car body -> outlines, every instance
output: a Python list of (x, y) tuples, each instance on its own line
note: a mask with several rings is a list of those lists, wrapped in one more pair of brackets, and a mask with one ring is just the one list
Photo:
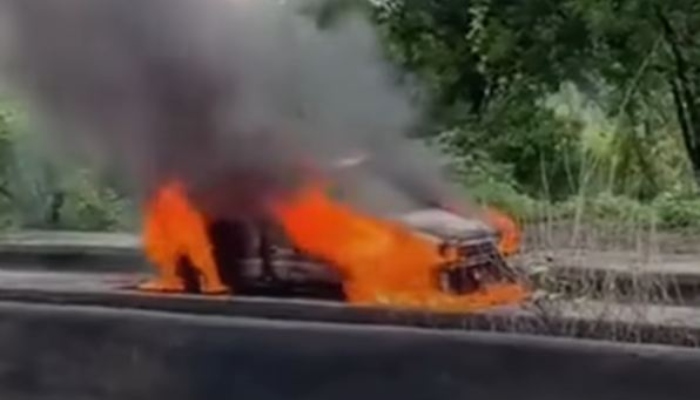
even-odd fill
[[(226, 267), (219, 269), (223, 279), (240, 294), (260, 294), (343, 299), (342, 277), (334, 268), (294, 248), (279, 228), (268, 222), (241, 222), (217, 221), (211, 225), (210, 233), (218, 265)], [(498, 250), (498, 233), (477, 219), (467, 219), (441, 209), (433, 208), (403, 213), (389, 218), (410, 227), (416, 233), (440, 245), (457, 247), (461, 256), (458, 261), (440, 267), (436, 283), (444, 293), (463, 294), (478, 290), (484, 284), (496, 282), (512, 283), (517, 281), (515, 273)]]

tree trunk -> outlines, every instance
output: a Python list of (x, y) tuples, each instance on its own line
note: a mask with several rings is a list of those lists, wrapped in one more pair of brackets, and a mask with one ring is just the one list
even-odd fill
[(656, 12), (664, 34), (665, 41), (668, 46), (673, 64), (668, 80), (672, 93), (678, 121), (687, 153), (692, 165), (696, 184), (700, 187), (700, 114), (698, 108), (700, 102), (698, 98), (697, 87), (691, 65), (687, 60), (681, 45), (678, 35), (671, 22), (666, 16), (659, 6)]

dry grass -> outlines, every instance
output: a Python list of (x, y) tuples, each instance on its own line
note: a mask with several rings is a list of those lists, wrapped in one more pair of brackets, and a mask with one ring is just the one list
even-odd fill
[(653, 342), (696, 346), (700, 341), (700, 308), (694, 308), (700, 304), (700, 236), (685, 234), (681, 232), (659, 232), (652, 221), (618, 221), (582, 218), (578, 221), (551, 221), (528, 225), (524, 231), (523, 253), (515, 261), (527, 274), (537, 292), (531, 307), (553, 334), (577, 337), (593, 337), (601, 339), (640, 342)]

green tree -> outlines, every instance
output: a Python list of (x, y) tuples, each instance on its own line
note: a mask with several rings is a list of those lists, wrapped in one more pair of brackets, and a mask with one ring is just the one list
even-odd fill
[[(659, 1), (655, 0), (474, 0), (470, 2), (451, 0), (389, 0), (378, 5), (377, 19), (387, 39), (390, 54), (426, 82), (433, 99), (432, 121), (424, 134), (437, 135), (448, 132), (452, 153), (461, 154), (485, 150), (493, 161), (511, 163), (514, 177), (524, 189), (559, 197), (579, 191), (591, 173), (602, 189), (629, 193), (642, 198), (652, 197), (666, 189), (693, 164), (696, 182), (700, 177), (700, 114), (698, 110), (700, 54), (696, 45), (700, 19), (700, 5), (690, 0)], [(577, 140), (581, 126), (576, 120), (562, 121), (547, 110), (542, 101), (570, 83), (602, 109), (611, 121), (609, 151), (586, 156)], [(681, 159), (673, 154), (684, 149), (687, 157)]]

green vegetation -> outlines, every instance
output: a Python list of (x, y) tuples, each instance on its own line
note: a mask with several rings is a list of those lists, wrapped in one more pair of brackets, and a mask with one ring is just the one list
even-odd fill
[(41, 153), (43, 149), (31, 140), (36, 138), (28, 132), (25, 116), (11, 103), (0, 103), (0, 227), (7, 229), (22, 229), (121, 230), (134, 226), (135, 219), (132, 205), (127, 197), (119, 194), (113, 189), (102, 183), (99, 177), (87, 170)]
[(525, 220), (572, 218), (583, 212), (587, 217), (653, 219), (661, 229), (699, 228), (697, 186), (700, 181), (700, 100), (699, 5), (691, 0), (664, 2), (657, 0), (522, 0), (474, 0), (470, 2), (451, 0), (388, 0), (380, 3), (374, 13), (391, 57), (429, 86), (432, 113), (421, 134), (442, 145), (453, 157), (455, 169), (474, 198), (499, 205)]
[[(700, 231), (700, 199), (697, 195), (700, 172), (700, 6), (695, 0), (470, 0), (382, 0), (363, 8), (371, 14), (385, 43), (388, 56), (402, 67), (406, 81), (418, 80), (424, 90), (416, 91), (417, 100), (427, 103), (429, 113), (416, 135), (442, 148), (451, 158), (455, 175), (474, 199), (495, 205), (526, 221), (600, 219), (652, 221), (658, 229)], [(21, 117), (10, 105), (0, 105), (0, 222), (4, 227), (27, 227), (89, 229), (120, 229), (133, 224), (133, 207), (121, 196), (75, 166), (58, 168), (30, 157), (24, 147)], [(357, 10), (353, 1), (338, 0), (321, 10), (318, 23), (329, 26), (343, 10)]]

